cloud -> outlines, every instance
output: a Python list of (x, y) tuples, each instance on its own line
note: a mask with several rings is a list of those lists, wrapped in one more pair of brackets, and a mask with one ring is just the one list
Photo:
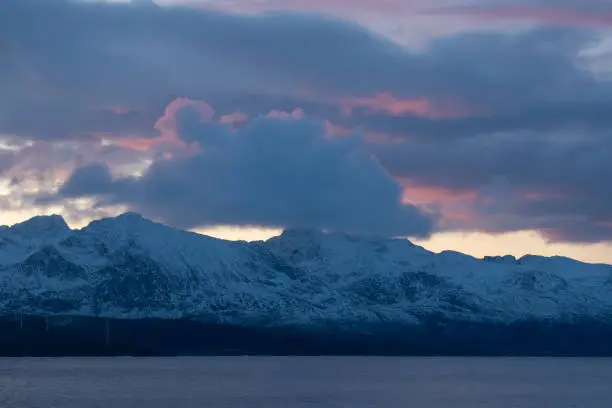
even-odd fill
[[(0, 85), (4, 89), (0, 103), (0, 131), (40, 138), (57, 138), (94, 131), (130, 133), (140, 128), (149, 128), (166, 104), (178, 96), (209, 100), (217, 95), (239, 94), (288, 95), (304, 88), (347, 90), (365, 92), (391, 89), (396, 85), (387, 75), (397, 78), (414, 63), (401, 47), (353, 23), (320, 16), (285, 13), (256, 16), (246, 16), (210, 11), (124, 4), (69, 2), (58, 0), (5, 0), (0, 18), (0, 37), (9, 39), (23, 57), (7, 60), (0, 68)], [(117, 105), (130, 109), (130, 114), (109, 115)], [(28, 120), (35, 111), (37, 121)], [(57, 21), (52, 25), (45, 25), (46, 21)]]
[(288, 11), (294, 13), (325, 13), (358, 22), (398, 41), (414, 43), (427, 38), (434, 32), (439, 35), (443, 32), (452, 32), (455, 28), (448, 24), (440, 24), (440, 17), (431, 22), (423, 22), (423, 16), (420, 12), (421, 7), (430, 3), (426, 0), (338, 0), (334, 1), (320, 0), (216, 0), (212, 2), (204, 0), (157, 0), (156, 3), (163, 5), (184, 5), (203, 10), (218, 10), (252, 14), (268, 12)]
[[(25, 167), (71, 169), (82, 152), (86, 157), (61, 192), (69, 197), (102, 193), (108, 202), (122, 203), (178, 226), (252, 223), (271, 226), (304, 225), (385, 233), (426, 233), (429, 225), (409, 206), (399, 206), (400, 187), (386, 172), (409, 185), (406, 197), (445, 214), (436, 229), (497, 231), (537, 228), (553, 240), (584, 241), (612, 239), (607, 212), (611, 202), (604, 174), (610, 174), (612, 78), (593, 72), (584, 60), (583, 49), (596, 46), (603, 36), (590, 25), (547, 24), (526, 30), (461, 32), (438, 38), (416, 52), (352, 22), (319, 15), (290, 12), (244, 15), (182, 7), (166, 8), (152, 5), (23, 0), (4, 0), (0, 27), (0, 132), (35, 141), (32, 148), (4, 154), (5, 172), (21, 172)], [(605, 2), (512, 2), (523, 10), (554, 10), (559, 13), (606, 15)], [(142, 170), (145, 159), (154, 163), (139, 179), (119, 174), (117, 163), (127, 168), (131, 159)], [(510, 2), (491, 1), (470, 6), (510, 16)], [(345, 199), (334, 198), (327, 183), (346, 183)], [(305, 114), (337, 136), (329, 141), (310, 119), (290, 119)], [(320, 185), (314, 181), (317, 167), (307, 158), (331, 175)], [(368, 143), (341, 135), (363, 129)], [(246, 196), (254, 204), (246, 209), (232, 202)], [(309, 154), (302, 164), (296, 149), (300, 142)], [(250, 189), (247, 174), (263, 186), (261, 192)], [(284, 178), (271, 173), (272, 157)], [(375, 154), (381, 163), (370, 162), (364, 149)], [(356, 185), (374, 189), (374, 194), (363, 193)], [(181, 203), (188, 205), (185, 212), (171, 208)], [(291, 116), (281, 121), (259, 116)], [(198, 123), (205, 111), (209, 123)], [(391, 215), (363, 216), (377, 212)]]
[[(461, 111), (484, 107), (500, 109), (559, 100), (587, 99), (610, 94), (609, 83), (604, 86), (573, 62), (579, 50), (598, 38), (592, 33), (576, 30), (545, 29), (516, 34), (484, 32), (454, 34), (434, 41), (421, 51), (411, 51), (355, 23), (314, 14), (282, 13), (244, 15), (179, 7), (161, 7), (149, 5), (27, 0), (5, 0), (0, 18), (0, 38), (7, 39), (18, 58), (7, 58), (0, 66), (0, 132), (36, 139), (56, 140), (105, 133), (124, 137), (153, 138), (158, 135), (151, 129), (169, 102), (179, 97), (208, 101), (218, 107), (221, 115), (242, 111), (248, 115), (266, 113), (274, 109), (290, 111), (300, 106), (310, 114), (333, 115), (357, 104), (368, 104), (372, 109), (440, 116), (440, 107), (462, 107)], [(59, 22), (50, 26), (44, 23), (51, 20)]]
[(558, 25), (569, 25), (599, 27), (609, 27), (612, 23), (612, 6), (608, 1), (596, 0), (530, 0), (494, 1), (489, 0), (463, 5), (451, 5), (434, 9), (436, 14), (450, 14), (468, 16), (490, 21), (491, 19), (504, 20), (508, 19), (517, 20), (528, 20)]
[(267, 0), (263, 1), (243, 0), (238, 2), (234, 0), (218, 0), (213, 3), (190, 0), (159, 0), (158, 4), (174, 5), (181, 4), (204, 8), (214, 8), (228, 10), (255, 12), (284, 10), (337, 13), (343, 15), (357, 11), (361, 12), (391, 15), (398, 14), (409, 15), (415, 12), (422, 1), (416, 0), (342, 0), (331, 2), (324, 0)]
[(498, 111), (468, 113), (463, 116), (430, 118), (412, 114), (392, 115), (381, 113), (357, 116), (344, 121), (345, 125), (363, 127), (371, 131), (436, 143), (442, 143), (454, 139), (470, 138), (492, 133), (505, 133), (529, 131), (534, 132), (568, 131), (600, 133), (607, 129), (612, 129), (612, 117), (610, 113), (611, 100), (602, 99), (589, 101), (564, 101), (537, 102), (531, 105), (525, 105)]
[(13, 152), (0, 149), (0, 176), (5, 171), (13, 166), (15, 155)]
[(356, 233), (392, 236), (425, 236), (432, 230), (433, 222), (429, 215), (412, 205), (401, 203), (402, 189), (364, 148), (359, 135), (340, 138), (327, 138), (322, 123), (305, 118), (279, 118), (259, 117), (237, 130), (223, 124), (202, 121), (200, 113), (187, 107), (177, 113), (178, 133), (185, 143), (198, 143), (201, 147), (198, 153), (155, 162), (140, 178), (113, 178), (108, 166), (102, 164), (86, 166), (76, 170), (59, 191), (60, 197), (103, 196), (102, 204), (124, 204), (143, 214), (179, 227), (188, 228), (221, 225), (250, 225), (272, 227), (300, 227), (338, 230)]
[[(569, 129), (564, 131), (558, 129), (553, 132), (534, 132), (486, 133), (468, 138), (459, 138), (441, 143), (432, 143), (416, 140), (410, 140), (388, 144), (371, 144), (370, 146), (386, 169), (409, 185), (420, 186), (451, 192), (450, 197), (434, 197), (432, 204), (445, 215), (448, 210), (449, 217), (441, 224), (441, 228), (449, 230), (474, 230), (498, 233), (509, 231), (538, 230), (553, 241), (592, 242), (612, 239), (611, 216), (609, 210), (612, 205), (612, 191), (609, 187), (608, 175), (612, 173), (612, 132), (608, 130), (597, 133)], [(406, 193), (410, 199), (410, 188)]]

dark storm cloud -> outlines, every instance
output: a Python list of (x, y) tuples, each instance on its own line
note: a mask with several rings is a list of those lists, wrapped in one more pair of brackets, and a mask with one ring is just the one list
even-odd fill
[(189, 228), (223, 224), (280, 227), (303, 227), (338, 230), (364, 234), (425, 236), (432, 230), (433, 221), (413, 205), (401, 205), (401, 188), (364, 148), (358, 136), (339, 139), (326, 138), (322, 125), (310, 120), (286, 120), (259, 118), (234, 133), (229, 126), (201, 122), (186, 108), (180, 112), (179, 134), (186, 142), (197, 142), (203, 149), (195, 155), (157, 162), (140, 178), (113, 179), (107, 165), (92, 165), (76, 170), (59, 191), (60, 197), (104, 196), (103, 204), (125, 204), (137, 211), (175, 226)]
[(204, 100), (219, 106), (235, 97), (271, 99), (294, 98), (307, 90), (306, 104), (315, 95), (325, 110), (325, 95), (372, 95), (386, 91), (398, 97), (450, 98), (471, 105), (493, 107), (497, 109), (514, 108), (520, 104), (554, 100), (591, 99), (609, 95), (593, 77), (573, 65), (572, 60), (580, 48), (593, 39), (592, 35), (580, 31), (547, 29), (514, 35), (505, 33), (459, 34), (436, 40), (423, 52), (412, 52), (356, 24), (315, 15), (283, 13), (249, 16), (143, 5), (68, 2), (60, 0), (4, 0), (0, 21), (0, 35), (12, 50), (0, 59), (0, 132), (50, 139), (67, 137), (89, 132), (112, 132), (120, 134), (148, 134), (167, 103), (178, 96)]
[[(406, 72), (425, 73), (423, 65), (391, 42), (376, 36), (358, 25), (312, 15), (282, 14), (251, 17), (178, 8), (133, 5), (74, 3), (57, 0), (5, 0), (0, 18), (0, 37), (7, 39), (16, 51), (2, 60), (0, 82), (4, 90), (0, 102), (0, 130), (18, 133), (23, 129), (44, 138), (45, 133), (66, 133), (64, 123), (74, 123), (77, 130), (90, 130), (97, 119), (108, 128), (107, 118), (96, 118), (97, 110), (116, 106), (140, 109), (151, 101), (168, 103), (174, 95), (209, 99), (210, 94), (245, 92), (285, 94), (314, 85), (354, 91), (371, 92), (394, 87), (398, 78)], [(27, 119), (36, 111), (38, 129)]]
[[(454, 34), (431, 42), (423, 51), (410, 51), (355, 24), (315, 15), (286, 13), (251, 16), (144, 5), (71, 3), (59, 0), (0, 0), (0, 132), (35, 139), (63, 139), (103, 131), (121, 136), (154, 136), (153, 125), (176, 96), (207, 101), (218, 109), (218, 115), (240, 110), (252, 116), (274, 109), (302, 107), (308, 114), (340, 124), (404, 137), (400, 144), (368, 144), (388, 171), (421, 185), (476, 191), (482, 200), (474, 205), (475, 218), (456, 223), (451, 228), (502, 231), (536, 228), (556, 240), (587, 241), (612, 239), (608, 209), (612, 207), (610, 182), (612, 89), (610, 77), (593, 75), (578, 57), (581, 50), (598, 42), (598, 34), (591, 30), (547, 27), (518, 32), (478, 32)], [(387, 234), (426, 234), (431, 224), (413, 207), (399, 206), (399, 186), (352, 141), (322, 141), (313, 123), (257, 121), (234, 134), (217, 125), (194, 124), (188, 117), (182, 117), (181, 137), (200, 142), (208, 148), (198, 155), (157, 161), (141, 179), (112, 179), (107, 165), (80, 168), (62, 188), (63, 196), (104, 195), (107, 202), (124, 203), (145, 214), (181, 226), (210, 225), (220, 223), (322, 227)], [(426, 117), (369, 113), (355, 109), (351, 118), (340, 115), (337, 101), (387, 92), (399, 99), (449, 100), (464, 107), (461, 117)], [(540, 2), (538, 7), (569, 7), (570, 2)], [(485, 188), (499, 176), (507, 182), (493, 189)], [(538, 200), (524, 198), (527, 192), (541, 195)]]
[(500, 112), (478, 113), (470, 116), (451, 118), (429, 118), (410, 114), (398, 115), (393, 115), (382, 113), (361, 115), (345, 121), (347, 125), (362, 126), (370, 130), (435, 143), (445, 142), (451, 139), (458, 139), (479, 136), (484, 134), (500, 132), (517, 132), (528, 131), (543, 132), (560, 131), (564, 133), (569, 129), (585, 132), (600, 132), (606, 129), (612, 129), (612, 101), (601, 100), (583, 101), (554, 101), (510, 108)]
[[(401, 144), (371, 146), (386, 168), (394, 175), (409, 179), (418, 184), (462, 191), (475, 191), (479, 193), (479, 202), (474, 204), (474, 218), (454, 224), (457, 229), (475, 229), (497, 232), (531, 229), (538, 229), (551, 239), (562, 241), (589, 242), (612, 239), (612, 185), (609, 179), (612, 172), (612, 132), (595, 133), (578, 130), (556, 131), (552, 133), (519, 132), (509, 133), (489, 133), (474, 137), (435, 143), (408, 141)], [(492, 190), (487, 187), (500, 178), (505, 182)]]

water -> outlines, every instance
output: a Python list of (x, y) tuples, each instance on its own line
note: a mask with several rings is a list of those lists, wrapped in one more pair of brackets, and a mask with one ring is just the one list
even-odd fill
[(474, 408), (483, 407), (506, 408), (609, 408), (612, 400), (612, 359), (448, 358), (296, 357), (212, 357), (208, 358), (154, 358), (146, 359), (124, 358), (0, 359), (0, 407), (5, 408), (103, 408), (190, 408), (300, 408), (304, 407), (375, 408)]

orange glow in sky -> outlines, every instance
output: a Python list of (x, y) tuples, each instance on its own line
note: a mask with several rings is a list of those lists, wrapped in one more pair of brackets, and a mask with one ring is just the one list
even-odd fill
[(365, 97), (364, 96), (343, 98), (338, 101), (338, 105), (342, 107), (349, 114), (352, 109), (360, 107), (369, 108), (375, 112), (385, 112), (399, 116), (405, 114), (412, 114), (418, 116), (432, 118), (448, 118), (464, 116), (468, 114), (468, 110), (461, 107), (458, 103), (440, 102), (435, 102), (427, 98), (403, 99), (399, 99), (388, 93), (379, 93), (373, 96)]

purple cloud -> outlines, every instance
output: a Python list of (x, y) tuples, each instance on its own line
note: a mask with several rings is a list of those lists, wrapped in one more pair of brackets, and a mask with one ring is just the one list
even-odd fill
[(103, 196), (102, 204), (123, 204), (143, 214), (179, 227), (188, 228), (216, 225), (249, 225), (273, 227), (304, 227), (346, 231), (355, 233), (391, 236), (427, 236), (433, 227), (432, 217), (411, 204), (401, 204), (402, 188), (364, 148), (360, 137), (328, 138), (321, 124), (308, 119), (282, 119), (258, 118), (236, 131), (224, 124), (200, 122), (195, 111), (185, 108), (179, 112), (179, 136), (187, 143), (195, 142), (202, 148), (197, 153), (156, 162), (140, 177), (113, 179), (107, 165), (92, 165), (77, 169), (58, 192), (62, 197)]

